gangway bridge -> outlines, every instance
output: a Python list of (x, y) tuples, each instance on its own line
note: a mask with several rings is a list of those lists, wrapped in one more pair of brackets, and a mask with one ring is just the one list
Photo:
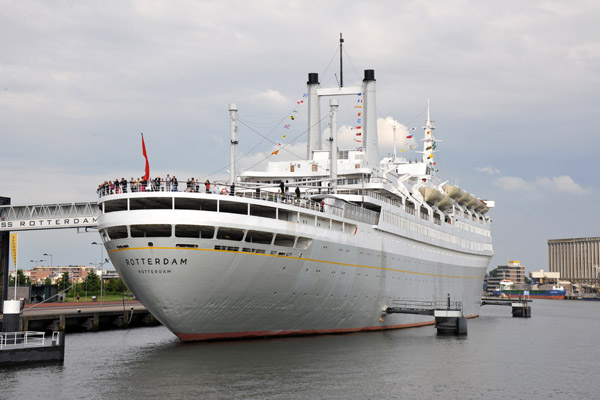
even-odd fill
[(97, 226), (97, 220), (100, 213), (98, 202), (89, 202), (58, 203), (31, 205), (0, 205), (0, 232), (51, 229), (80, 228), (89, 228)]
[(0, 196), (0, 308), (7, 297), (8, 292), (9, 244), (10, 232), (55, 229), (82, 229), (97, 228), (97, 221), (100, 214), (100, 209), (97, 201), (27, 205), (10, 205), (10, 198)]

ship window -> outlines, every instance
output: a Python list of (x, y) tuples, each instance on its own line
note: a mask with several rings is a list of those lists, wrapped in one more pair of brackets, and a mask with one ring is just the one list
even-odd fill
[(265, 244), (270, 245), (272, 241), (273, 237), (273, 233), (269, 232), (254, 231), (250, 230), (246, 236), (245, 241), (247, 242), (261, 244)]
[(307, 238), (303, 237), (298, 237), (298, 241), (297, 242), (296, 247), (300, 249), (307, 249), (312, 243), (312, 239)]
[(262, 217), (275, 219), (276, 217), (276, 209), (272, 207), (261, 206), (252, 204), (250, 206), (250, 215)]
[(215, 228), (211, 226), (200, 226), (201, 238), (206, 239), (212, 239), (214, 236)]
[(224, 201), (220, 201), (219, 208), (220, 212), (228, 213), (232, 213), (246, 215), (248, 214), (248, 207), (247, 203), (237, 202)]
[(295, 240), (295, 236), (281, 234), (277, 234), (275, 238), (274, 245), (280, 246), (293, 247), (294, 245)]
[(179, 197), (174, 199), (175, 203), (174, 208), (176, 209), (197, 210), (201, 210), (201, 203), (200, 199), (190, 198), (179, 198)]
[(197, 238), (212, 239), (214, 235), (214, 227), (210, 226), (190, 225), (175, 225), (175, 236), (178, 237), (193, 238)]
[(120, 199), (116, 200), (107, 201), (104, 203), (104, 207), (105, 213), (120, 211), (124, 211), (127, 210), (127, 199)]
[(200, 238), (200, 231), (199, 226), (195, 225), (176, 225), (175, 228), (175, 237), (194, 238)]
[(219, 227), (217, 231), (217, 239), (229, 240), (240, 241), (242, 240), (244, 236), (245, 230), (232, 228), (220, 227)]
[(128, 237), (127, 226), (116, 226), (112, 227), (108, 227), (106, 230), (106, 234), (107, 233), (110, 239), (121, 239), (126, 238)]
[(171, 237), (172, 233), (172, 226), (164, 224), (148, 224), (146, 225), (131, 225), (131, 237)]
[(130, 210), (145, 210), (168, 209), (172, 209), (172, 197), (145, 197), (141, 198), (130, 198)]
[(185, 248), (198, 248), (198, 245), (196, 244), (187, 244), (180, 243), (176, 244), (176, 247)]

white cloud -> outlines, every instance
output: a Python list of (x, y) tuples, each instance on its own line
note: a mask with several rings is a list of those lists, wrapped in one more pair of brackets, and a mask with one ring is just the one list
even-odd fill
[(265, 90), (260, 92), (252, 96), (252, 101), (279, 106), (286, 105), (286, 106), (290, 104), (290, 100), (283, 96), (279, 91), (270, 89)]
[(569, 193), (577, 195), (582, 195), (587, 193), (588, 191), (573, 181), (573, 179), (569, 176), (564, 175), (550, 178), (548, 177), (539, 178), (535, 181), (537, 185), (545, 188), (550, 190), (554, 192), (565, 193)]
[(475, 167), (476, 171), (481, 172), (492, 175), (496, 175), (500, 173), (500, 170), (497, 169), (490, 166), (485, 166), (487, 167)]
[(582, 195), (587, 193), (590, 191), (577, 184), (570, 176), (562, 175), (563, 176), (547, 177), (539, 177), (532, 181), (527, 181), (520, 177), (508, 176), (501, 177), (494, 180), (493, 184), (507, 191), (520, 191), (522, 192), (535, 190), (555, 192), (556, 193), (568, 193), (576, 195)]
[(503, 189), (509, 191), (527, 191), (531, 190), (531, 185), (529, 184), (523, 179), (519, 177), (508, 176), (504, 176), (496, 179), (492, 182), (497, 186)]

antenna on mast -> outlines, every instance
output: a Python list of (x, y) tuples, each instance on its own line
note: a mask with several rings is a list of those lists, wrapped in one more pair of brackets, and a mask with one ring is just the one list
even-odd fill
[(343, 50), (342, 48), (344, 40), (343, 41), (342, 33), (340, 33), (340, 83), (339, 81), (340, 88), (343, 87), (343, 65), (342, 58)]

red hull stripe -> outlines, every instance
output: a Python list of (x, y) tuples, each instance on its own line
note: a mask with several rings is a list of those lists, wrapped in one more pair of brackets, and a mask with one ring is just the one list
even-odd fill
[[(399, 325), (379, 326), (357, 328), (341, 329), (305, 330), (260, 331), (229, 332), (221, 333), (193, 333), (173, 332), (183, 341), (207, 341), (228, 340), (241, 339), (264, 338), (282, 337), (291, 336), (302, 336), (345, 333), (363, 332), (387, 330), (426, 326), (435, 324), (435, 321)], [(474, 315), (467, 318), (474, 318), (478, 315)]]

